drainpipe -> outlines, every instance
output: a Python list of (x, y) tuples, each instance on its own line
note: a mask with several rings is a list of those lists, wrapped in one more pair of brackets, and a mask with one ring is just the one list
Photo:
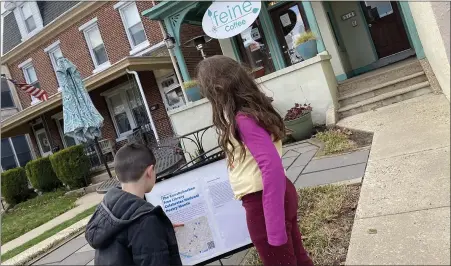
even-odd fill
[[(188, 104), (188, 98), (186, 94), (185, 89), (183, 85), (183, 80), (180, 73), (175, 57), (172, 50), (168, 48), (168, 50), (173, 66), (174, 70), (175, 70), (178, 81), (181, 87), (184, 99), (186, 104)], [(157, 21), (161, 30), (163, 36), (163, 40), (165, 40), (168, 36), (161, 21), (159, 20)], [(156, 5), (154, 0), (152, 0), (153, 7), (154, 6)]]
[(149, 106), (148, 105), (146, 97), (144, 93), (144, 91), (137, 72), (135, 71), (130, 71), (127, 67), (126, 71), (129, 75), (130, 74), (134, 75), (136, 82), (137, 82), (140, 93), (143, 100), (143, 102), (150, 120), (151, 127), (154, 132), (156, 140), (159, 141), (159, 137), (153, 120), (152, 117)]

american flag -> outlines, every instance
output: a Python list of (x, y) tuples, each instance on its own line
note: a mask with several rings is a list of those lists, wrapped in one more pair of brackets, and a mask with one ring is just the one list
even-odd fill
[(43, 90), (39, 88), (37, 88), (32, 85), (26, 83), (18, 82), (15, 80), (3, 77), (4, 78), (14, 84), (17, 89), (21, 90), (34, 97), (42, 101), (46, 101), (48, 98), (48, 94)]

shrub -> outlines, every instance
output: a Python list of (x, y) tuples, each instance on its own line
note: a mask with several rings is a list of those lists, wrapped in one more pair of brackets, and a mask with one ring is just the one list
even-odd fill
[(71, 188), (80, 188), (86, 185), (86, 179), (89, 173), (90, 165), (88, 157), (85, 155), (83, 145), (77, 145), (62, 150), (50, 156), (51, 164), (56, 175), (60, 181)]
[(45, 157), (46, 158), (41, 158), (28, 162), (25, 168), (27, 176), (32, 184), (33, 188), (37, 189), (40, 191), (51, 191), (60, 186), (61, 186), (61, 183), (54, 171), (49, 158)]
[(30, 192), (28, 186), (28, 180), (24, 168), (20, 167), (6, 171), (1, 174), (1, 192), (7, 203), (12, 204), (16, 204), (25, 201), (30, 196)]
[(310, 31), (307, 31), (303, 33), (300, 36), (295, 39), (295, 41), (294, 45), (297, 46), (308, 41), (312, 40), (316, 40), (315, 34)]

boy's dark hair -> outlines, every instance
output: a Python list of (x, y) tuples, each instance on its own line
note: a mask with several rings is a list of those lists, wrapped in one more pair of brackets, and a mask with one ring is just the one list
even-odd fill
[(151, 149), (144, 145), (134, 143), (126, 144), (126, 145), (119, 149), (115, 156), (114, 161), (115, 170), (117, 177), (121, 183), (125, 183), (134, 182), (138, 181), (141, 177), (146, 169), (151, 165), (156, 165), (156, 159)]

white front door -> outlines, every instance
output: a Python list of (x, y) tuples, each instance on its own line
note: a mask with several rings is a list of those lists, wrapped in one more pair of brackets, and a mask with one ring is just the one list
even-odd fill
[(165, 104), (166, 110), (170, 110), (175, 109), (182, 106), (186, 104), (181, 87), (176, 78), (175, 74), (171, 74), (165, 77), (157, 79), (157, 83), (158, 85)]
[(52, 149), (48, 137), (44, 128), (38, 130), (36, 130), (35, 133), (36, 140), (42, 157), (46, 157), (52, 154)]

